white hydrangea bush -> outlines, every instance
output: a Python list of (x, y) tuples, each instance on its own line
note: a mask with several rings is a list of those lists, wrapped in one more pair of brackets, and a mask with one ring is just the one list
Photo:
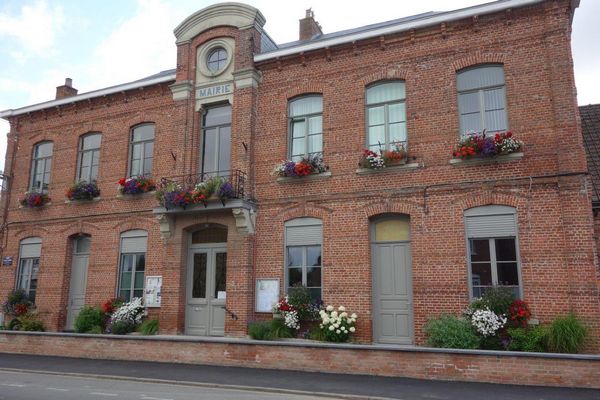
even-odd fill
[(485, 337), (490, 337), (496, 335), (497, 332), (505, 326), (507, 319), (504, 315), (497, 315), (487, 307), (485, 308), (472, 311), (470, 318), (471, 320), (471, 324), (475, 327), (479, 334)]
[(129, 302), (124, 304), (115, 311), (112, 315), (110, 321), (111, 325), (117, 322), (121, 321), (130, 323), (136, 326), (140, 324), (146, 313), (142, 298), (134, 298)]
[(326, 340), (334, 342), (344, 342), (348, 341), (350, 334), (355, 333), (356, 329), (354, 325), (356, 324), (357, 316), (354, 312), (349, 316), (344, 306), (339, 306), (337, 310), (329, 304), (325, 309), (320, 311), (319, 314), (321, 318), (320, 328)]

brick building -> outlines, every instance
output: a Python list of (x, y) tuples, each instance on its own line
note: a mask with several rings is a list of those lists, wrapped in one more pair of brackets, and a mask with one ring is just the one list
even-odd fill
[[(263, 29), (265, 19), (256, 8), (236, 3), (215, 4), (190, 16), (175, 29), (177, 52), (176, 68), (130, 83), (78, 95), (68, 79), (52, 101), (0, 113), (11, 125), (5, 171), (8, 176), (2, 254), (7, 264), (0, 269), (0, 298), (18, 286), (32, 293), (47, 325), (54, 330), (69, 329), (81, 304), (97, 305), (117, 295), (128, 298), (142, 294), (146, 277), (162, 277), (161, 304), (149, 312), (159, 320), (162, 333), (245, 336), (248, 321), (270, 315), (257, 310), (257, 301), (276, 279), (280, 295), (293, 283), (308, 285), (313, 295), (357, 313), (360, 341), (422, 345), (424, 322), (442, 313), (460, 313), (470, 300), (491, 285), (507, 285), (530, 304), (534, 317), (543, 323), (572, 310), (592, 327), (591, 349), (600, 350), (598, 280), (590, 181), (576, 103), (570, 42), (572, 16), (578, 0), (503, 0), (455, 11), (423, 14), (325, 35), (310, 10), (300, 22), (300, 40), (278, 46)], [(218, 175), (231, 182), (234, 198), (182, 207), (162, 207), (152, 195), (118, 195), (117, 182), (123, 177), (145, 174), (190, 186)], [(510, 131), (525, 143), (519, 152), (493, 158), (453, 159), (450, 149), (467, 130)], [(303, 177), (273, 177), (272, 170), (281, 160), (320, 155), (328, 169)], [(371, 169), (357, 166), (364, 149), (392, 149), (401, 145), (408, 158), (389, 168)], [(95, 180), (102, 194), (93, 201), (65, 201), (64, 192), (77, 179)], [(47, 192), (51, 203), (39, 208), (20, 207), (21, 194), (32, 189)]]

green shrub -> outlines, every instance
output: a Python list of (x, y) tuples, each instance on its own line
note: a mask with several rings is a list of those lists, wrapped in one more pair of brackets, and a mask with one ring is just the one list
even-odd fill
[(318, 327), (309, 330), (305, 336), (306, 339), (320, 341), (324, 341), (326, 340), (324, 332)]
[(158, 333), (159, 327), (159, 321), (157, 320), (146, 320), (140, 325), (138, 329), (139, 331), (142, 335), (155, 335)]
[(542, 326), (533, 326), (535, 327), (521, 328), (509, 328), (508, 333), (510, 337), (510, 341), (507, 349), (513, 351), (540, 352), (547, 352), (547, 330)]
[(13, 318), (9, 323), (8, 325), (8, 329), (14, 331), (19, 331), (21, 328), (21, 323), (17, 318)]
[(93, 334), (103, 334), (104, 332), (103, 328), (100, 326), (93, 326), (91, 329), (86, 332), (86, 333)]
[(515, 295), (513, 289), (506, 287), (497, 286), (486, 289), (481, 299), (484, 306), (488, 306), (490, 310), (499, 315), (501, 314), (508, 315), (508, 311), (510, 306), (515, 300)]
[(121, 320), (122, 321), (116, 321), (116, 322), (112, 324), (111, 329), (112, 334), (121, 335), (125, 335), (135, 330), (135, 325), (130, 322)]
[(485, 350), (503, 350), (505, 349), (502, 343), (502, 342), (501, 338), (497, 335), (493, 335), (495, 336), (482, 336), (481, 335), (479, 348)]
[(451, 315), (442, 315), (440, 318), (432, 319), (425, 325), (425, 332), (427, 337), (426, 342), (429, 346), (443, 348), (474, 349), (479, 348), (480, 340), (469, 321), (463, 320)]
[(587, 328), (579, 321), (575, 315), (571, 313), (566, 316), (556, 318), (549, 327), (548, 332), (548, 347), (551, 352), (562, 353), (577, 353), (582, 349), (587, 333)]
[(284, 338), (290, 338), (294, 337), (290, 328), (285, 325), (285, 320), (277, 318), (271, 321), (270, 328), (271, 339)]
[(105, 321), (106, 317), (104, 311), (98, 307), (84, 306), (81, 310), (75, 320), (74, 326), (76, 333), (86, 333), (96, 326), (100, 326), (102, 329), (105, 325)]
[(252, 339), (259, 340), (271, 340), (271, 323), (267, 321), (263, 321), (261, 322), (253, 322), (248, 325), (248, 331), (249, 335)]
[(294, 284), (288, 291), (288, 304), (294, 307), (294, 308), (298, 313), (298, 317), (300, 321), (313, 320), (319, 319), (319, 309), (315, 305), (315, 301), (312, 299), (310, 291), (307, 287), (300, 284)]

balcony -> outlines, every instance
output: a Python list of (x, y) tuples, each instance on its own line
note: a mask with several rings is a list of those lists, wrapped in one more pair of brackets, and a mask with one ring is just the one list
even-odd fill
[(160, 204), (153, 211), (159, 221), (163, 238), (171, 238), (174, 217), (180, 215), (221, 212), (230, 209), (236, 221), (236, 226), (241, 233), (254, 233), (254, 225), (256, 206), (254, 202), (250, 199), (246, 190), (247, 175), (241, 170), (229, 170), (210, 173), (167, 177), (162, 178), (157, 189), (157, 195)]

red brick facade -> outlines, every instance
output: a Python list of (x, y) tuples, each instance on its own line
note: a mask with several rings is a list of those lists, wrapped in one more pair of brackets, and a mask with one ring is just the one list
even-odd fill
[[(600, 351), (599, 275), (587, 165), (578, 118), (570, 45), (570, 0), (552, 0), (529, 6), (434, 25), (255, 63), (253, 55), (259, 53), (264, 39), (258, 26), (214, 26), (178, 43), (176, 85), (197, 80), (196, 49), (216, 38), (231, 38), (235, 43), (231, 168), (247, 173), (246, 193), (256, 206), (255, 234), (239, 230), (230, 209), (212, 212), (182, 213), (170, 218), (170, 238), (162, 239), (155, 213), (156, 201), (150, 196), (128, 200), (117, 197), (116, 182), (128, 172), (130, 128), (142, 122), (153, 122), (156, 126), (153, 175), (159, 177), (198, 173), (202, 118), (192, 94), (174, 101), (171, 81), (9, 117), (11, 128), (5, 171), (10, 177), (2, 255), (14, 257), (13, 265), (0, 267), (0, 298), (15, 287), (20, 240), (37, 235), (42, 241), (37, 304), (49, 328), (61, 331), (65, 323), (70, 271), (70, 238), (81, 233), (93, 237), (85, 302), (94, 306), (115, 295), (118, 275), (120, 233), (134, 228), (148, 231), (146, 274), (163, 276), (162, 307), (150, 311), (159, 318), (162, 333), (183, 333), (185, 324), (185, 288), (188, 236), (206, 222), (227, 226), (227, 306), (239, 319), (226, 315), (226, 336), (245, 336), (248, 321), (262, 317), (254, 313), (255, 279), (284, 277), (284, 222), (297, 217), (318, 217), (323, 223), (323, 298), (327, 303), (342, 304), (358, 315), (358, 338), (366, 343), (372, 340), (372, 304), (370, 218), (384, 214), (402, 214), (410, 216), (414, 337), (416, 345), (424, 342), (423, 326), (428, 318), (444, 313), (460, 313), (469, 300), (464, 211), (484, 204), (516, 207), (523, 296), (541, 323), (572, 310), (591, 327), (590, 351)], [(511, 130), (525, 142), (524, 158), (504, 163), (450, 165), (450, 151), (459, 134), (456, 75), (461, 68), (490, 63), (503, 64), (506, 83), (507, 114)], [(365, 175), (356, 174), (358, 160), (365, 145), (365, 87), (375, 81), (403, 79), (406, 86), (406, 112), (410, 162), (419, 166), (413, 169), (390, 169)], [(323, 95), (323, 156), (332, 174), (319, 179), (279, 182), (271, 174), (272, 168), (288, 155), (287, 100), (309, 92)], [(99, 183), (101, 200), (83, 204), (64, 203), (64, 192), (75, 178), (79, 136), (88, 132), (102, 132)], [(40, 209), (19, 208), (19, 196), (28, 189), (33, 145), (46, 139), (55, 142), (49, 193), (51, 204)], [(253, 84), (241, 84), (241, 75), (254, 72)]]

